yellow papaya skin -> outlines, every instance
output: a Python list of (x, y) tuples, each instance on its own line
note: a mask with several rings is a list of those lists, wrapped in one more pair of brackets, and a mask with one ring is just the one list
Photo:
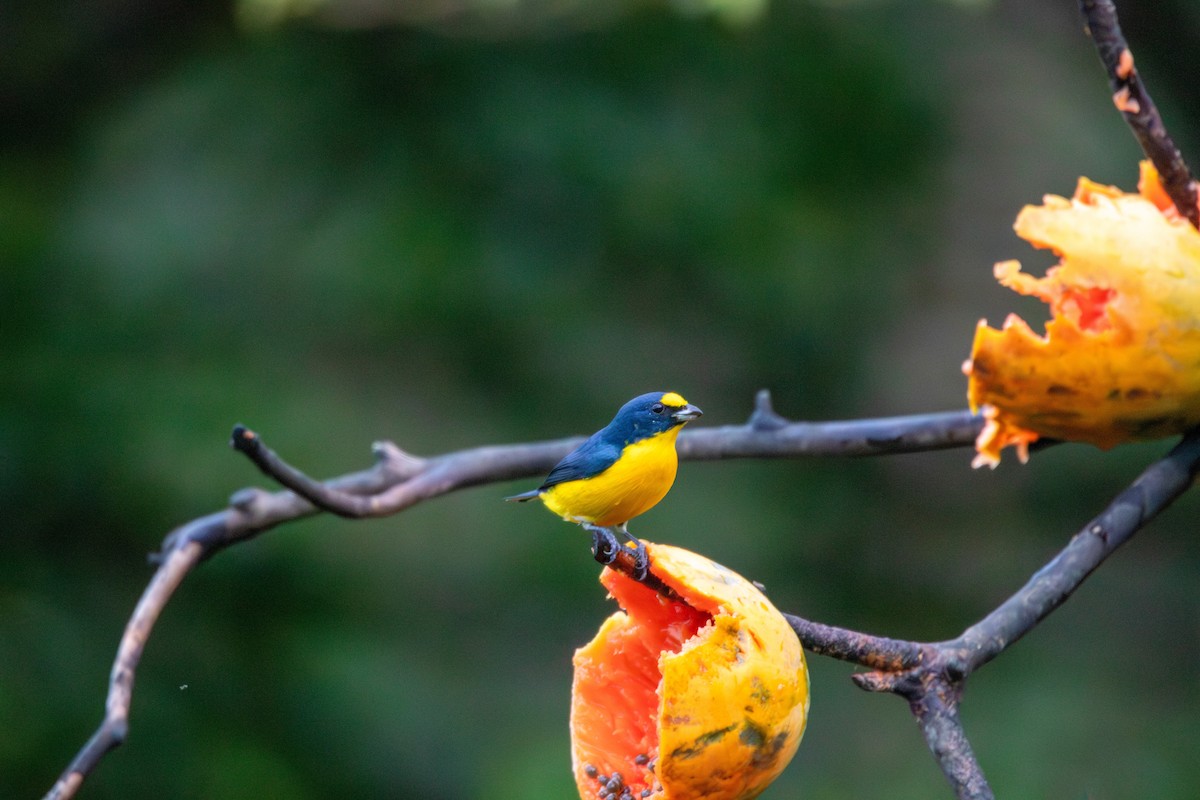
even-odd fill
[(594, 639), (576, 652), (571, 719), (574, 771), (581, 798), (593, 800), (612, 788), (621, 796), (682, 800), (702, 797), (714, 800), (739, 800), (759, 796), (790, 762), (802, 738), (809, 711), (809, 679), (803, 652), (793, 629), (756, 586), (736, 573), (704, 557), (679, 548), (646, 543), (651, 557), (651, 571), (684, 600), (670, 601), (620, 573), (605, 569), (600, 580), (623, 609), (607, 619)]
[(996, 466), (1004, 446), (1016, 446), (1023, 461), (1028, 444), (1042, 437), (1088, 442), (1104, 449), (1126, 441), (1172, 436), (1200, 423), (1200, 233), (1170, 208), (1163, 208), (1163, 194), (1151, 167), (1144, 165), (1139, 195), (1081, 179), (1073, 198), (1047, 196), (1041, 206), (1027, 206), (1018, 216), (1014, 230), (1031, 244), (1054, 251), (1061, 261), (1041, 278), (1022, 273), (1016, 261), (997, 263), (994, 273), (1001, 284), (1047, 303), (1052, 315), (1041, 336), (1014, 314), (997, 331), (981, 321), (977, 327), (970, 359), (965, 364), (971, 408), (982, 409), (987, 423), (978, 440), (976, 465)]

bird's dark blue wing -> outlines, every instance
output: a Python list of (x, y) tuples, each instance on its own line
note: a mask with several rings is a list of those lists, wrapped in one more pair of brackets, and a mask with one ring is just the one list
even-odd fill
[(561, 483), (593, 477), (607, 469), (620, 457), (621, 449), (619, 445), (608, 442), (596, 434), (562, 459), (549, 474), (539, 490), (544, 490)]

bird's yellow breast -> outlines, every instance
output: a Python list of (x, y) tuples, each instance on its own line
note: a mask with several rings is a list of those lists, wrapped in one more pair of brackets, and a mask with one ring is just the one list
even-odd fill
[(681, 425), (626, 446), (620, 458), (604, 471), (590, 478), (560, 483), (545, 491), (541, 497), (547, 508), (570, 522), (587, 522), (607, 527), (622, 524), (654, 507), (669, 491), (675, 479), (678, 461), (675, 446)]

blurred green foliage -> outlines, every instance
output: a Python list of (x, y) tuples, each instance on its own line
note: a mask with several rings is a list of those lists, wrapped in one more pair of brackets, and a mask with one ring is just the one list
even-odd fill
[[(1077, 174), (1132, 186), (1137, 158), (1069, 3), (776, 3), (746, 15), (719, 13), (738, 4), (626, 5), (598, 20), (531, 19), (520, 2), (462, 30), (447, 18), (330, 25), (319, 15), (246, 30), (227, 4), (127, 3), (11, 4), (2, 72), (0, 497), (6, 516), (0, 585), (0, 798), (40, 796), (98, 723), (109, 666), (123, 625), (150, 574), (144, 558), (173, 526), (220, 507), (231, 492), (262, 478), (223, 445), (234, 422), (245, 422), (311, 475), (331, 476), (367, 465), (370, 441), (388, 437), (415, 453), (591, 432), (633, 393), (672, 387), (706, 409), (705, 425), (743, 420), (756, 388), (771, 387), (782, 414), (813, 419), (934, 410), (963, 404), (962, 362), (977, 317), (1000, 317), (1018, 301), (991, 283), (992, 261), (1032, 255), (1008, 230), (1019, 204), (1070, 190)], [(108, 757), (83, 788), (82, 798), (396, 797), (555, 798), (572, 795), (566, 723), (571, 654), (609, 613), (582, 535), (541, 512), (498, 502), (531, 481), (465, 491), (383, 521), (304, 520), (222, 553), (189, 578), (156, 628), (138, 676), (128, 744)], [(966, 451), (858, 461), (686, 463), (669, 499), (634, 525), (642, 535), (699, 550), (766, 584), (780, 607), (815, 619), (901, 637), (951, 637), (1015, 589), (1166, 445), (1158, 443), (1111, 452), (1064, 446), (991, 473), (971, 472)], [(987, 774), (1001, 797), (1190, 798), (1197, 792), (1200, 700), (1195, 499), (1186, 497), (1033, 634), (972, 681), (963, 715)], [(814, 712), (800, 755), (766, 798), (940, 797), (949, 794), (904, 707), (853, 689), (845, 665), (813, 658)], [(1188, 83), (1170, 64), (1198, 40), (1195, 11), (1177, 1), (1126, 18), (1142, 69), (1185, 151), (1197, 152)]]

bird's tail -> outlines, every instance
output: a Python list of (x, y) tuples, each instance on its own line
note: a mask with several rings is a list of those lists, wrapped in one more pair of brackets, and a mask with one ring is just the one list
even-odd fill
[(515, 495), (506, 497), (504, 499), (510, 502), (526, 502), (537, 498), (540, 494), (540, 489), (536, 489)]

